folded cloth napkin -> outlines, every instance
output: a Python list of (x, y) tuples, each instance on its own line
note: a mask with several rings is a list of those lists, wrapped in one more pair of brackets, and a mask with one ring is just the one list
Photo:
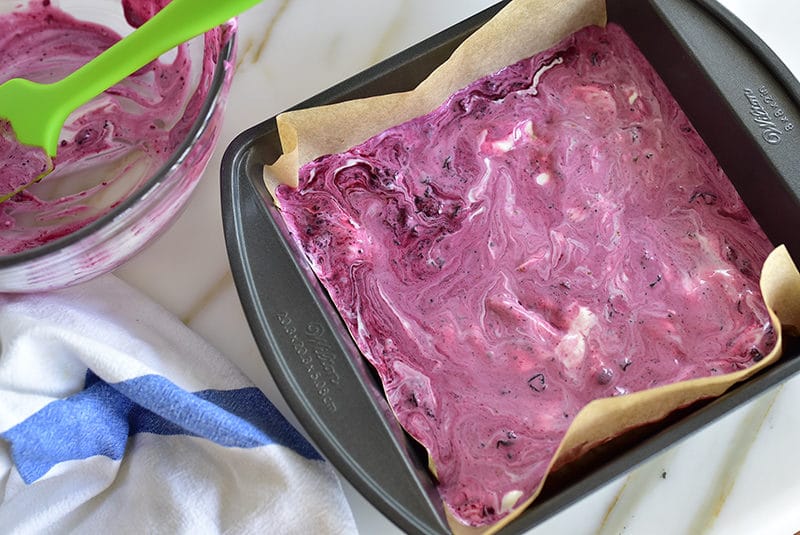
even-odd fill
[(5, 533), (80, 532), (147, 533), (355, 533), (354, 521), (334, 472), (307, 441), (231, 363), (165, 310), (110, 274), (80, 286), (51, 293), (22, 296), (0, 296), (0, 528)]

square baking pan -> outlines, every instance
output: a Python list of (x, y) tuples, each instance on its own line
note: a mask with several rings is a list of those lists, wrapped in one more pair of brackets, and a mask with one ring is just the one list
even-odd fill
[[(282, 152), (274, 118), (270, 118), (239, 135), (226, 150), (221, 167), (222, 211), (228, 254), (238, 293), (251, 329), (264, 360), (291, 409), (321, 452), (361, 494), (404, 531), (411, 533), (445, 533), (449, 531), (424, 451), (399, 427), (383, 395), (378, 377), (360, 354), (327, 295), (307, 265), (304, 255), (294, 246), (263, 182), (263, 165), (273, 163)], [(608, 19), (623, 26), (665, 81), (773, 243), (786, 245), (794, 258), (800, 258), (800, 85), (772, 52), (734, 16), (712, 0), (607, 0)], [(800, 371), (800, 343), (787, 337), (782, 360), (717, 398), (684, 408), (664, 420), (623, 435), (550, 475), (543, 491), (530, 508), (503, 529), (501, 533), (522, 533), (652, 456)], [(412, 89), (436, 67), (467, 37), (502, 8), (503, 1), (296, 106), (306, 108), (356, 98)]]

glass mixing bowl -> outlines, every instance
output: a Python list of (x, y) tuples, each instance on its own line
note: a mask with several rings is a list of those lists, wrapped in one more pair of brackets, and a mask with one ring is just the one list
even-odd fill
[[(76, 284), (112, 270), (130, 258), (166, 229), (182, 210), (204, 171), (215, 146), (230, 85), (235, 54), (235, 21), (231, 21), (166, 54), (159, 59), (160, 71), (143, 69), (71, 116), (61, 136), (73, 144), (83, 135), (81, 116), (107, 104), (103, 99), (113, 99), (119, 114), (149, 113), (149, 129), (164, 129), (168, 150), (142, 146), (141, 140), (130, 134), (128, 139), (116, 141), (104, 152), (60, 168), (57, 156), (55, 172), (22, 194), (0, 205), (0, 245), (16, 242), (18, 251), (0, 248), (0, 292), (27, 292), (48, 290)], [(105, 26), (122, 36), (133, 30), (127, 19), (139, 23), (157, 11), (167, 0), (38, 0), (28, 3), (17, 0), (0, 0), (0, 17), (36, 10), (59, 10), (78, 20)], [(185, 90), (157, 94), (159, 72), (167, 78), (171, 67), (184, 69), (179, 73), (181, 82), (187, 81)], [(34, 73), (31, 78), (63, 77), (66, 73), (52, 74), (58, 67), (59, 45), (40, 54), (50, 57), (51, 66), (48, 74)], [(0, 56), (20, 42), (16, 36), (0, 47)], [(159, 105), (169, 106), (173, 116), (153, 116)], [(6, 62), (0, 61), (0, 82), (7, 80)], [(36, 29), (37, 43), (48, 33)], [(123, 12), (123, 3), (138, 13)], [(136, 92), (149, 93), (140, 98)]]

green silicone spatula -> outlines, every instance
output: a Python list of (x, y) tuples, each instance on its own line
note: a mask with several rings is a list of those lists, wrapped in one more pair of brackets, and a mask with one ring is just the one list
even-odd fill
[[(260, 2), (260, 0), (173, 0), (141, 26), (79, 69), (57, 82), (42, 84), (19, 78), (12, 79), (0, 85), (0, 118), (9, 122), (19, 143), (43, 149), (51, 159), (56, 156), (60, 132), (70, 113), (172, 48), (223, 23)], [(0, 191), (0, 203), (41, 178), (53, 169), (51, 164), (43, 175), (30, 177), (12, 191)]]

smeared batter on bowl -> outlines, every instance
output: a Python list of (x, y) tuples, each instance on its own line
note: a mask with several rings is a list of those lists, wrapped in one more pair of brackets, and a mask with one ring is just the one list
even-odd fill
[(428, 449), (437, 470), (441, 495), (458, 519), (473, 526), (494, 523), (534, 493), (577, 411), (593, 399), (624, 394), (674, 382), (738, 371), (761, 359), (774, 346), (774, 335), (758, 287), (759, 270), (771, 247), (710, 152), (657, 75), (622, 29), (614, 25), (583, 29), (552, 49), (469, 85), (431, 113), (380, 134), (345, 153), (322, 157), (301, 168), (299, 188), (280, 187), (277, 193), (286, 221), (335, 303), (362, 352), (379, 372), (389, 401), (403, 427)]
[[(172, 60), (153, 62), (73, 114), (65, 127), (55, 161), (55, 171), (40, 183), (0, 203), (0, 254), (19, 253), (67, 235), (99, 218), (158, 171), (176, 150), (197, 118), (213, 74), (214, 63), (208, 60), (198, 81), (189, 80), (191, 60), (186, 46), (180, 46)], [(0, 15), (0, 82), (17, 76), (40, 82), (50, 82), (61, 79), (115, 43), (121, 36), (102, 25), (77, 20), (46, 0), (31, 3), (27, 10)], [(35, 179), (49, 164), (43, 150), (19, 145), (8, 130), (9, 124), (3, 121), (0, 131), (0, 198)], [(132, 26), (139, 26), (168, 2), (164, 0), (127, 0), (121, 3), (126, 18)]]

